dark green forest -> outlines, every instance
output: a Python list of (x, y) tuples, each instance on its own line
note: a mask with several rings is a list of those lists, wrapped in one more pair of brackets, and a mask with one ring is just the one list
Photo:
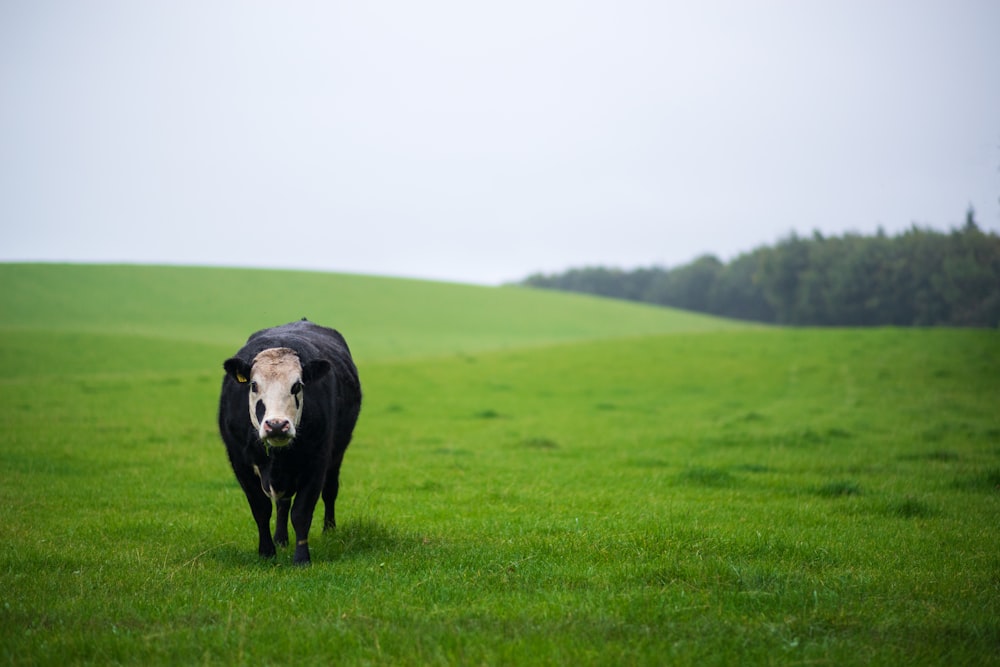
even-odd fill
[(520, 283), (527, 286), (580, 292), (675, 307), (733, 318), (788, 325), (855, 326), (959, 326), (996, 328), (1000, 323), (1000, 238), (996, 233), (981, 231), (970, 208), (961, 227), (945, 232), (914, 226), (899, 235), (888, 236), (881, 230), (872, 236), (851, 233), (840, 236), (824, 236), (816, 231), (810, 238), (792, 234), (772, 246), (763, 246), (725, 263), (710, 254), (673, 269), (654, 266), (629, 270), (600, 267), (575, 268), (559, 274), (533, 274)]

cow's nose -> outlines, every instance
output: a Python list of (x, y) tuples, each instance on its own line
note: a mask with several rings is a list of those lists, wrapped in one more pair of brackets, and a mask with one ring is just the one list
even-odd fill
[(265, 422), (265, 429), (266, 433), (281, 434), (287, 433), (290, 427), (290, 422), (285, 419), (270, 419)]

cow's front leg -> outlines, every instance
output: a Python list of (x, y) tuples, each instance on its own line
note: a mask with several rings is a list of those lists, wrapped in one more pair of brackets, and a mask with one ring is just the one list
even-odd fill
[(258, 553), (263, 558), (273, 558), (276, 554), (276, 549), (270, 533), (270, 520), (272, 512), (272, 506), (271, 499), (264, 495), (257, 484), (252, 484), (250, 489), (245, 489), (252, 513), (257, 526), (259, 536)]
[(308, 537), (315, 507), (317, 503), (319, 492), (311, 492), (297, 494), (291, 509), (291, 522), (295, 533), (296, 543), (293, 562), (298, 565), (307, 565), (311, 562), (308, 541)]
[(274, 542), (279, 546), (284, 547), (288, 545), (288, 522), (289, 512), (291, 505), (291, 499), (286, 497), (276, 501), (277, 508), (275, 529), (274, 534)]

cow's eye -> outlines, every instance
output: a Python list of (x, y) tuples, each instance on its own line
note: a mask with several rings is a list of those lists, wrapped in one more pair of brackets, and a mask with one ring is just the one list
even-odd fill
[(302, 390), (302, 382), (296, 381), (291, 388), (291, 395), (298, 395)]
[(258, 393), (258, 384), (254, 381), (255, 382), (251, 382), (251, 387), (250, 385), (251, 392), (256, 393)]

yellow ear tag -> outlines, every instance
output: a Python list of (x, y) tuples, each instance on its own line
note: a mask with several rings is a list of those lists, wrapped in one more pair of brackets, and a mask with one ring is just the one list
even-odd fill
[(236, 378), (239, 383), (245, 383), (248, 381), (246, 377), (239, 373), (237, 373)]

